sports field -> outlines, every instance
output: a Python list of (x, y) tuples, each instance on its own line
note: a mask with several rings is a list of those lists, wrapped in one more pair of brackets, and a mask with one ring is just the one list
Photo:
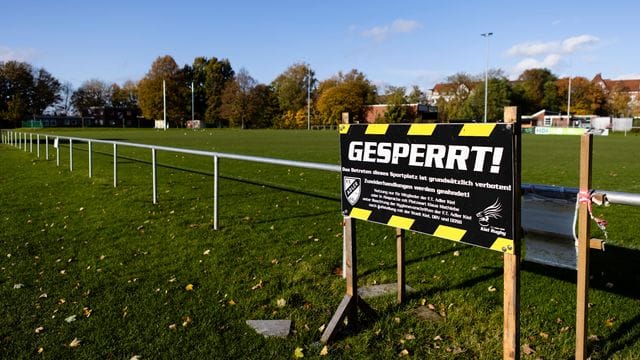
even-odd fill
[[(411, 358), (494, 359), (502, 356), (502, 254), (417, 234), (407, 235), (407, 283), (416, 290), (404, 305), (396, 306), (394, 294), (370, 300), (378, 315), (345, 332), (323, 353), (320, 328), (328, 322), (344, 294), (344, 280), (336, 274), (342, 265), (342, 251), (339, 174), (222, 159), (220, 165), (220, 230), (212, 231), (213, 164), (210, 158), (159, 152), (158, 205), (152, 205), (150, 151), (119, 147), (118, 187), (113, 188), (111, 146), (94, 144), (93, 177), (89, 179), (86, 144), (74, 144), (74, 167), (69, 172), (68, 146), (63, 143), (59, 168), (52, 156), (48, 162), (34, 153), (0, 145), (0, 295), (3, 305), (0, 315), (0, 358), (132, 358), (288, 359), (303, 354), (305, 358), (396, 358), (408, 353)], [(640, 354), (640, 294), (639, 233), (640, 209), (617, 205), (594, 210), (609, 221), (609, 240), (605, 254), (592, 253), (589, 328), (592, 359), (634, 359)], [(54, 129), (46, 132), (61, 135), (115, 140), (337, 164), (339, 160), (338, 134), (330, 131), (144, 130), (108, 130)], [(575, 336), (575, 273), (526, 263), (522, 268), (521, 315), (522, 358), (567, 359), (573, 356)], [(523, 182), (577, 187), (579, 137), (523, 136)], [(640, 193), (640, 137), (615, 135), (595, 138), (593, 184), (598, 189)], [(360, 285), (395, 282), (395, 243), (392, 228), (358, 222), (358, 246)], [(292, 333), (287, 339), (261, 337), (244, 323), (249, 319), (292, 319)], [(423, 320), (415, 315), (423, 305), (439, 314), (439, 319)], [(603, 235), (593, 226), (594, 237)]]

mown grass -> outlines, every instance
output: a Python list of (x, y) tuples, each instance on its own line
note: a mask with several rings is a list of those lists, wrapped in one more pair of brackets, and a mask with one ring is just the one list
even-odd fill
[[(150, 153), (139, 149), (119, 148), (119, 187), (113, 188), (111, 147), (94, 144), (94, 177), (87, 178), (86, 144), (74, 144), (74, 171), (70, 173), (67, 146), (62, 147), (61, 166), (30, 153), (4, 145), (0, 146), (0, 296), (4, 305), (0, 317), (0, 355), (4, 358), (131, 358), (174, 358), (251, 359), (292, 358), (296, 348), (302, 348), (306, 358), (320, 357), (320, 327), (330, 319), (344, 293), (344, 280), (332, 273), (342, 263), (339, 174), (227, 160), (221, 161), (220, 206), (220, 231), (212, 231), (212, 162), (207, 158), (159, 152), (158, 205), (151, 204)], [(469, 358), (492, 359), (501, 357), (502, 317), (502, 258), (500, 254), (417, 234), (407, 234), (407, 282), (416, 290), (405, 305), (396, 305), (393, 294), (369, 301), (379, 314), (344, 333), (329, 348), (328, 358), (396, 358), (405, 349), (415, 358)], [(596, 210), (610, 221), (610, 251), (593, 256), (589, 322), (592, 358), (635, 358), (640, 352), (640, 324), (637, 222), (640, 214), (634, 207), (615, 206)], [(329, 163), (338, 163), (338, 137), (334, 132), (247, 131), (59, 130), (56, 134), (110, 139)], [(521, 341), (537, 351), (522, 358), (567, 359), (573, 356), (575, 325), (575, 273), (524, 263), (522, 272)], [(571, 137), (523, 137), (523, 182), (577, 186), (578, 139)], [(640, 162), (634, 160), (640, 141), (636, 136), (595, 138), (593, 187), (610, 190), (639, 192)], [(395, 245), (392, 228), (358, 222), (358, 255), (360, 285), (395, 281)], [(287, 339), (264, 339), (245, 324), (246, 319), (293, 319), (292, 333)], [(414, 313), (423, 301), (445, 315), (441, 322), (419, 321)], [(82, 341), (78, 348), (68, 346), (75, 337)], [(76, 314), (76, 321), (64, 320)]]

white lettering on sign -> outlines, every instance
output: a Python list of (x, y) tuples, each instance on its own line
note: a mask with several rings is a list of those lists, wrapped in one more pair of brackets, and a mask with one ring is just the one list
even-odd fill
[(453, 145), (425, 144), (412, 144), (402, 143), (353, 141), (349, 143), (348, 154), (348, 160), (353, 161), (398, 165), (400, 161), (407, 161), (409, 166), (423, 167), (456, 170), (471, 170), (477, 172), (485, 171), (485, 160), (490, 157), (489, 173), (499, 173), (504, 148), (500, 147)]

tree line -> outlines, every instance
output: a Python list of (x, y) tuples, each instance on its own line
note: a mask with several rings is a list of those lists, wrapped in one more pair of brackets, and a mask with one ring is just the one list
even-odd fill
[[(172, 127), (182, 127), (191, 117), (216, 127), (264, 128), (305, 128), (310, 115), (312, 124), (328, 125), (339, 123), (343, 112), (349, 112), (353, 121), (364, 121), (368, 104), (388, 104), (387, 110), (380, 121), (393, 122), (407, 121), (406, 103), (427, 103), (431, 100), (415, 85), (410, 88), (389, 86), (379, 89), (361, 72), (355, 69), (345, 73), (341, 72), (320, 82), (308, 63), (296, 63), (290, 66), (269, 84), (258, 83), (246, 69), (235, 70), (228, 59), (197, 57), (191, 63), (180, 67), (170, 55), (157, 57), (143, 78), (137, 82), (128, 81), (120, 85), (93, 79), (85, 81), (75, 90), (70, 83), (61, 83), (45, 70), (36, 68), (27, 63), (14, 61), (0, 62), (0, 118), (3, 127), (14, 126), (45, 111), (65, 115), (90, 116), (93, 107), (109, 107), (130, 109), (149, 119), (163, 119), (163, 85), (166, 89), (167, 119)], [(488, 79), (488, 104), (487, 119), (493, 120), (501, 119), (504, 106), (518, 106), (522, 114), (530, 114), (542, 109), (561, 112), (567, 112), (568, 78), (560, 79), (548, 69), (530, 69), (523, 72), (515, 81), (510, 81), (501, 70), (491, 70)], [(433, 105), (437, 105), (440, 122), (483, 119), (484, 109), (484, 77), (458, 73), (447, 77), (446, 82), (436, 87), (438, 93)], [(571, 113), (622, 116), (629, 115), (638, 110), (624, 89), (604, 89), (600, 85), (582, 77), (573, 77), (571, 85)]]

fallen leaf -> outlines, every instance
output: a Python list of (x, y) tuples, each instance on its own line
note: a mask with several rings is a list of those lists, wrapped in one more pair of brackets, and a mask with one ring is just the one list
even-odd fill
[(58, 300), (58, 304), (60, 304), (60, 305), (65, 303), (67, 301), (63, 298), (62, 298)]
[(322, 349), (319, 354), (320, 356), (324, 356), (328, 355), (328, 347), (326, 344)]
[(38, 334), (43, 332), (44, 331), (44, 327), (40, 326), (41, 327), (37, 327), (35, 330), (35, 334), (36, 333)]
[(40, 295), (39, 298), (46, 298), (49, 296), (45, 293), (44, 293)]
[(187, 291), (191, 291), (193, 290), (193, 286), (192, 284), (188, 284), (185, 286), (185, 290)]
[(442, 341), (442, 337), (439, 335), (435, 335), (437, 336), (433, 338), (433, 341)]
[(605, 321), (605, 326), (608, 327), (613, 327), (613, 326), (615, 322), (615, 318), (610, 318), (606, 320)]
[(13, 289), (20, 289), (24, 287), (24, 284), (20, 283), (16, 284), (13, 287)]
[(189, 316), (187, 316), (183, 318), (183, 321), (182, 326), (185, 327), (186, 327), (192, 323), (192, 318)]
[(203, 254), (204, 255), (209, 255), (210, 254), (210, 250), (208, 249), (204, 251)]
[(395, 317), (394, 320), (395, 323), (400, 324), (401, 320), (399, 317)]
[(276, 305), (278, 308), (282, 308), (286, 306), (286, 302), (287, 303), (285, 299), (281, 298), (277, 300)]
[(456, 257), (460, 255), (460, 252), (459, 251), (455, 251), (453, 254), (453, 256), (457, 256)]
[(81, 342), (82, 341), (77, 338), (75, 338), (69, 343), (69, 347), (72, 348), (76, 348), (80, 346)]
[(588, 337), (588, 339), (589, 341), (596, 342), (600, 341), (599, 337), (597, 335), (593, 334)]
[(294, 358), (303, 358), (304, 356), (303, 349), (299, 347), (297, 347), (294, 351)]
[(72, 315), (65, 318), (65, 320), (68, 324), (69, 323), (76, 321), (76, 319), (77, 315)]
[(409, 351), (407, 349), (403, 349), (399, 354), (400, 358), (401, 357), (409, 356)]
[(279, 262), (278, 260), (274, 258), (274, 259), (271, 260), (271, 264), (275, 265), (279, 263)]
[(434, 305), (432, 304), (428, 304), (428, 308), (433, 311), (437, 310), (436, 309)]
[(490, 292), (494, 292), (498, 290), (492, 285), (488, 287), (488, 291)]
[(171, 330), (175, 330), (174, 331), (177, 329), (176, 324), (170, 324), (168, 328)]
[(405, 334), (404, 339), (409, 340), (414, 340), (415, 338), (416, 337), (412, 334)]
[(140, 360), (142, 359), (140, 355), (135, 355), (131, 357), (130, 360)]
[(91, 316), (92, 311), (93, 310), (88, 307), (84, 307), (82, 311), (82, 315), (87, 318)]
[(614, 287), (614, 284), (610, 282), (608, 282), (604, 285), (609, 289), (610, 289)]
[(561, 333), (564, 333), (569, 331), (570, 329), (570, 327), (568, 326), (564, 326), (566, 327), (562, 327), (560, 330)]
[(426, 299), (422, 298), (421, 300), (420, 298), (420, 304), (421, 306), (425, 306), (426, 304)]
[(231, 306), (236, 305), (236, 302), (232, 299), (231, 298), (228, 302), (229, 306), (230, 304)]
[(548, 339), (549, 335), (549, 334), (544, 332), (540, 332), (539, 334), (542, 338), (547, 339)]
[(85, 210), (84, 207), (82, 207), (78, 210), (80, 211), (84, 211)]
[(39, 353), (37, 354), (42, 354), (44, 352), (44, 348), (43, 347), (39, 347), (37, 351)]
[(250, 289), (254, 290), (259, 289), (263, 287), (263, 282), (261, 279), (260, 281)]
[(521, 348), (522, 352), (527, 355), (530, 355), (536, 352), (529, 344), (523, 344)]
[(325, 326), (325, 324), (321, 325), (318, 329), (320, 333), (321, 331), (321, 333), (324, 332)]

